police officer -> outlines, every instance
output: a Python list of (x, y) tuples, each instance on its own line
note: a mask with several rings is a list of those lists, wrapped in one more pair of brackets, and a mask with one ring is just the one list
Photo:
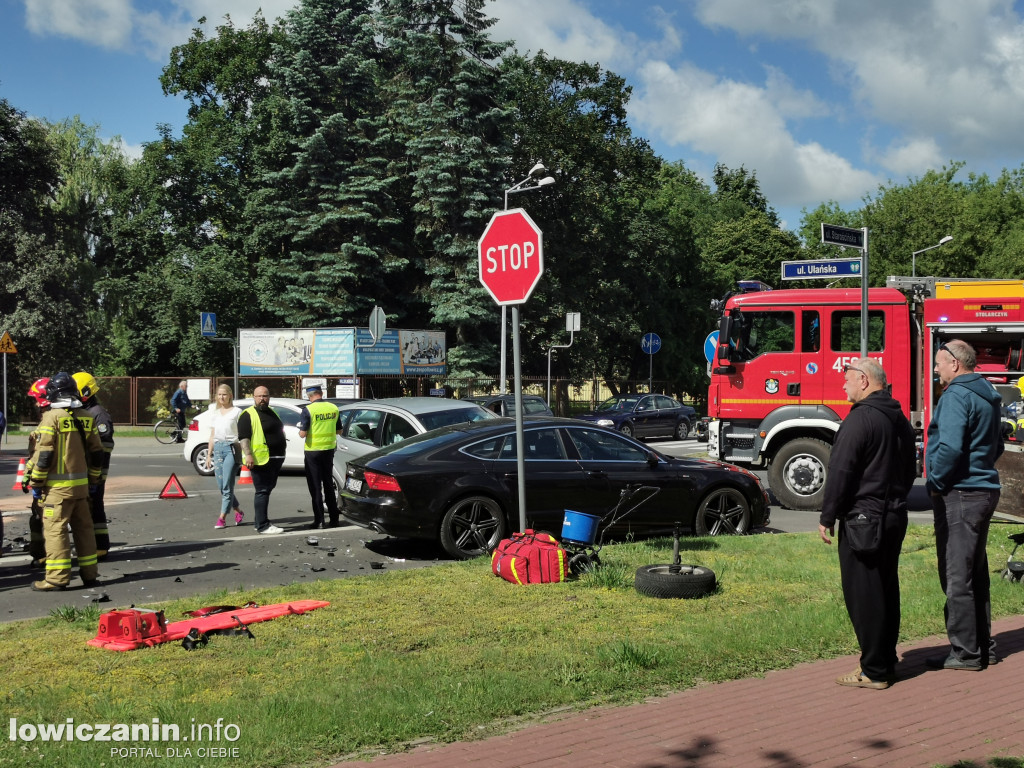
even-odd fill
[[(335, 405), (324, 400), (322, 388), (319, 384), (306, 387), (305, 391), (311, 403), (304, 409), (297, 425), (300, 437), (304, 438), (304, 463), (307, 483), (313, 506), (313, 521), (309, 528), (337, 527), (339, 523), (339, 512), (336, 493), (332, 482), (334, 453), (336, 448), (336, 436), (339, 420), (339, 409)], [(324, 524), (324, 505), (326, 501), (329, 523)]]
[(90, 372), (81, 371), (73, 375), (84, 408), (92, 415), (104, 452), (101, 470), (102, 481), (98, 484), (90, 487), (90, 508), (96, 541), (98, 559), (103, 560), (107, 555), (110, 545), (107, 519), (105, 515), (104, 490), (114, 444), (114, 426), (110, 414), (98, 401), (96, 396), (100, 389), (99, 384)]
[[(45, 563), (46, 553), (42, 522), (42, 506), (38, 499), (32, 497), (29, 524), (30, 535), (29, 544), (29, 553), (32, 559), (31, 566), (36, 567), (42, 567)], [(35, 402), (38, 408), (40, 422), (50, 406), (46, 393), (46, 388), (49, 382), (49, 377), (43, 377), (35, 381), (27, 393)], [(22, 491), (27, 494), (30, 490), (30, 481), (34, 459), (35, 447), (39, 437), (38, 429), (31, 431), (28, 437), (28, 458), (22, 483)]]
[(71, 544), (66, 528), (70, 524), (79, 563), (79, 575), (87, 587), (99, 585), (95, 537), (88, 507), (89, 487), (100, 484), (104, 451), (92, 416), (82, 406), (74, 380), (67, 372), (61, 371), (50, 378), (45, 392), (51, 407), (43, 416), (38, 427), (30, 483), (32, 495), (41, 502), (46, 554), (45, 579), (32, 583), (32, 590), (46, 592), (66, 589), (71, 580)]

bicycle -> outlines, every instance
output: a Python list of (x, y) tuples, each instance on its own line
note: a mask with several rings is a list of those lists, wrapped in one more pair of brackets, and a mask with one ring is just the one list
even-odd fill
[(159, 443), (168, 445), (178, 442), (184, 442), (185, 434), (188, 430), (188, 417), (186, 412), (186, 426), (180, 430), (177, 424), (177, 419), (173, 415), (157, 422), (154, 427), (154, 436)]

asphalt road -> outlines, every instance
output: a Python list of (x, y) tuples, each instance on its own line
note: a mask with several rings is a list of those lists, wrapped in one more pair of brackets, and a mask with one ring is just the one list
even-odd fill
[[(283, 474), (271, 498), (270, 520), (287, 531), (277, 536), (258, 536), (252, 526), (252, 485), (236, 489), (246, 517), (242, 525), (214, 530), (220, 498), (214, 479), (198, 476), (177, 447), (160, 445), (152, 437), (118, 438), (105, 496), (112, 543), (110, 554), (100, 565), (101, 589), (86, 590), (76, 577), (68, 591), (43, 595), (30, 591), (29, 583), (42, 575), (41, 569), (31, 569), (29, 555), (21, 551), (21, 542), (27, 542), (29, 496), (13, 489), (19, 458), (27, 454), (27, 438), (15, 436), (0, 449), (0, 503), (5, 525), (4, 554), (0, 561), (0, 621), (40, 617), (61, 605), (83, 605), (98, 599), (102, 608), (141, 606), (183, 597), (207, 595), (220, 589), (235, 590), (379, 573), (389, 570), (425, 567), (447, 559), (439, 547), (426, 543), (395, 539), (353, 526), (315, 531), (306, 529), (312, 518), (304, 475)], [(785, 510), (773, 504), (770, 527), (756, 533), (816, 531), (817, 513)], [(704, 444), (688, 441), (652, 441), (652, 446), (672, 455), (703, 455)], [(922, 486), (911, 497), (913, 522), (931, 522), (930, 508)], [(188, 498), (160, 499), (158, 495), (174, 472)]]

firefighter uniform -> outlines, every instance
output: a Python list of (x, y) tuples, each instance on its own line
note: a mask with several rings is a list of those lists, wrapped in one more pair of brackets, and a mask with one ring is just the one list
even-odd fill
[(304, 467), (313, 509), (313, 521), (310, 528), (324, 528), (324, 506), (326, 502), (329, 524), (333, 528), (339, 524), (339, 512), (333, 480), (333, 463), (336, 446), (336, 435), (340, 410), (333, 404), (321, 399), (323, 390), (317, 386), (310, 386), (306, 391), (312, 401), (304, 410), (297, 425), (300, 433), (304, 438)]
[[(32, 559), (32, 565), (44, 565), (46, 553), (42, 521), (42, 506), (39, 500), (33, 497), (31, 504), (31, 511), (29, 519), (29, 553)], [(28, 493), (30, 489), (30, 482), (34, 462), (35, 448), (39, 438), (39, 432), (35, 430), (28, 435), (28, 458), (22, 483), (23, 492)]]
[(98, 574), (95, 538), (88, 503), (89, 487), (100, 484), (102, 473), (103, 447), (92, 416), (82, 407), (68, 409), (54, 406), (43, 416), (37, 429), (38, 434), (32, 459), (31, 485), (34, 495), (41, 494), (43, 531), (46, 550), (45, 580), (32, 583), (33, 590), (44, 591), (64, 589), (69, 585), (71, 577), (71, 544), (66, 527), (70, 524), (79, 563), (79, 575), (87, 586), (95, 584)]
[(114, 444), (114, 428), (111, 415), (93, 398), (90, 403), (85, 405), (85, 409), (93, 418), (104, 451), (101, 468), (101, 481), (90, 494), (89, 500), (91, 517), (93, 524), (98, 557), (102, 559), (106, 556), (110, 546), (108, 523), (105, 515), (104, 496), (105, 485)]

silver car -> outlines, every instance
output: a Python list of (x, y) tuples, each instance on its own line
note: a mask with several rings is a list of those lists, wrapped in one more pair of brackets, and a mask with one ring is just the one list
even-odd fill
[(353, 402), (339, 407), (339, 432), (334, 462), (336, 478), (345, 478), (348, 460), (373, 452), (382, 447), (396, 443), (418, 434), (449, 425), (499, 418), (495, 413), (475, 403), (466, 401), (428, 397), (399, 397)]

